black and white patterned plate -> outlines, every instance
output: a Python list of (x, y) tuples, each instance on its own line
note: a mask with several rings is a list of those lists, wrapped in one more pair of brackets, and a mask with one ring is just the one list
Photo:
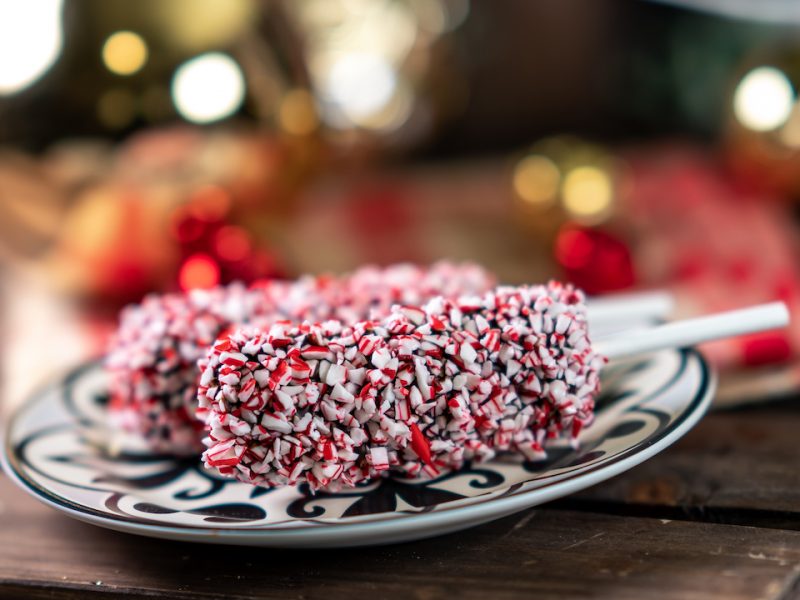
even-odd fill
[(36, 498), (76, 518), (112, 529), (157, 537), (204, 542), (289, 547), (326, 547), (390, 543), (432, 536), (469, 527), (578, 491), (629, 469), (658, 452), (686, 433), (706, 411), (716, 383), (703, 358), (693, 350), (660, 352), (639, 361), (607, 369), (595, 423), (581, 434), (578, 448), (560, 443), (549, 447), (547, 460), (526, 463), (510, 456), (427, 480), (385, 479), (342, 492), (310, 494), (305, 485), (269, 490), (221, 478), (205, 470), (198, 460), (180, 460), (148, 452), (135, 441), (110, 430), (106, 413), (107, 387), (104, 373), (99, 363), (89, 363), (29, 399), (6, 425), (2, 463), (13, 480)]

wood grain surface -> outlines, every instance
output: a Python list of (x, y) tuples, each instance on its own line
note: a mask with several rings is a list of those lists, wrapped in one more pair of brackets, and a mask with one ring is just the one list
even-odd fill
[(72, 520), (42, 505), (15, 488), (7, 478), (0, 477), (0, 591), (1, 597), (76, 598), (94, 594), (131, 597), (338, 598), (524, 598), (752, 598), (781, 600), (800, 596), (800, 476), (797, 467), (800, 411), (793, 400), (776, 405), (710, 414), (676, 446), (624, 475), (572, 497), (457, 534), (419, 542), (384, 547), (328, 551), (290, 551), (203, 545), (163, 541), (108, 531)]

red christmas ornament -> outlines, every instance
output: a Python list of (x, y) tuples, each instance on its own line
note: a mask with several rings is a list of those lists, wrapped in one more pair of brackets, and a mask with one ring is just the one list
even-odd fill
[(793, 352), (788, 332), (780, 331), (756, 334), (743, 339), (741, 343), (743, 363), (748, 366), (757, 366), (771, 364), (784, 363), (791, 359)]
[(248, 283), (258, 279), (280, 278), (285, 276), (282, 262), (273, 250), (258, 243), (250, 231), (243, 227), (231, 223), (231, 196), (226, 190), (217, 186), (204, 186), (192, 193), (187, 203), (175, 209), (172, 215), (172, 234), (179, 247), (182, 260), (177, 279), (178, 286), (183, 290), (212, 287), (221, 283), (240, 281)]
[(555, 242), (555, 257), (562, 268), (567, 279), (590, 294), (598, 294), (626, 289), (637, 283), (630, 250), (626, 243), (608, 232), (597, 229), (568, 225), (559, 232)]

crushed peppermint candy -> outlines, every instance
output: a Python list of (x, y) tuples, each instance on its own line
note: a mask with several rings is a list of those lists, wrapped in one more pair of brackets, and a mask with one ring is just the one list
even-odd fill
[[(489, 460), (499, 452), (516, 452), (531, 460), (544, 456), (544, 440), (561, 437), (572, 439), (592, 420), (603, 357), (593, 350), (588, 336), (584, 294), (570, 286), (552, 282), (545, 286), (501, 287), (476, 297), (449, 300), (439, 296), (420, 306), (395, 305), (388, 317), (357, 322), (277, 323), (265, 328), (244, 328), (218, 339), (200, 365), (203, 371), (198, 393), (197, 417), (204, 420), (207, 432), (204, 465), (244, 482), (269, 487), (307, 482), (311, 489), (349, 487), (386, 473), (411, 477), (460, 468), (467, 460)], [(226, 357), (245, 355), (233, 365)]]
[[(140, 434), (156, 451), (181, 455), (200, 453), (203, 425), (194, 418), (198, 378), (197, 361), (205, 355), (210, 345), (228, 328), (248, 324), (268, 327), (279, 320), (323, 322), (332, 319), (346, 323), (385, 317), (394, 303), (421, 304), (438, 294), (451, 298), (464, 294), (482, 293), (494, 285), (494, 276), (476, 265), (441, 262), (425, 268), (402, 263), (384, 268), (364, 267), (342, 277), (306, 276), (294, 281), (266, 281), (249, 287), (239, 284), (180, 294), (154, 295), (123, 311), (119, 327), (110, 345), (106, 366), (110, 376), (110, 415), (117, 425)], [(237, 369), (245, 366), (244, 357), (255, 352), (256, 347), (222, 348), (225, 371), (219, 379), (227, 385), (238, 385)], [(310, 374), (308, 361), (317, 361), (329, 355), (328, 349), (311, 350), (292, 362), (290, 373), (278, 375), (276, 381), (304, 381)], [(330, 363), (327, 380), (341, 384), (339, 392), (345, 400), (348, 395), (340, 366)], [(253, 388), (240, 390), (242, 403), (252, 403)], [(266, 384), (267, 370), (255, 375), (259, 388)], [(291, 340), (275, 340), (276, 347)], [(283, 400), (290, 403), (292, 396), (287, 394)]]

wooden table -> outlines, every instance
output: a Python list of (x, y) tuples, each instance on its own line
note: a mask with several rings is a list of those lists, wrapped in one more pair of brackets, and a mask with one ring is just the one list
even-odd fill
[(355, 599), (404, 598), (614, 598), (738, 598), (783, 599), (800, 597), (800, 444), (800, 404), (785, 402), (710, 414), (678, 444), (626, 474), (573, 497), (457, 534), (419, 542), (385, 547), (328, 551), (288, 551), (200, 545), (156, 540), (113, 532), (71, 520), (18, 491), (6, 477), (0, 477), (0, 597), (69, 598), (100, 594), (134, 597), (236, 597)]

